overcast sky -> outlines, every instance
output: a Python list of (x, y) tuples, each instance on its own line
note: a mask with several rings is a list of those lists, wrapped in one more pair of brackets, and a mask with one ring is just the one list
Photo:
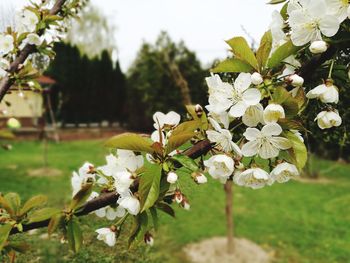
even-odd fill
[[(224, 58), (227, 53), (227, 47), (223, 40), (240, 35), (247, 36), (242, 29), (242, 25), (246, 30), (257, 42), (267, 29), (270, 22), (272, 11), (277, 7), (268, 5), (265, 0), (92, 0), (92, 3), (99, 7), (102, 11), (117, 28), (115, 37), (119, 51), (119, 57), (123, 68), (126, 69), (134, 59), (139, 48), (143, 41), (154, 41), (161, 30), (167, 31), (173, 39), (177, 41), (182, 39), (190, 49), (195, 51), (204, 65), (211, 62), (216, 58)], [(23, 6), (28, 1), (24, 0), (0, 0), (0, 4), (12, 3), (19, 7)]]

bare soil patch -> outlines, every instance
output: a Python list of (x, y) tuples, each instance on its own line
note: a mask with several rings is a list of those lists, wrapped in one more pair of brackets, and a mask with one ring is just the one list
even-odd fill
[(28, 175), (34, 177), (52, 177), (59, 176), (63, 174), (61, 170), (53, 168), (45, 167), (42, 168), (30, 170), (28, 171)]
[(249, 240), (241, 238), (235, 240), (235, 252), (232, 254), (228, 254), (226, 251), (226, 247), (227, 239), (224, 237), (215, 237), (213, 238), (204, 240), (199, 243), (190, 244), (183, 249), (186, 255), (190, 262), (197, 263), (253, 263), (266, 263), (270, 262), (271, 258), (268, 252), (267, 252), (258, 245)]

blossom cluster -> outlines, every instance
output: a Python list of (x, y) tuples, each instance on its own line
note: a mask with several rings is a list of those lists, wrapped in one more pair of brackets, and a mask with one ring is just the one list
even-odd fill
[[(53, 47), (54, 43), (62, 40), (65, 34), (66, 29), (71, 15), (76, 13), (78, 8), (81, 8), (85, 0), (71, 0), (66, 2), (64, 7), (62, 7), (59, 14), (51, 14), (50, 11), (56, 2), (50, 0), (46, 1), (37, 0), (31, 2), (31, 4), (15, 12), (13, 25), (9, 25), (4, 32), (0, 33), (0, 80), (6, 77), (13, 78), (16, 85), (20, 88), (24, 85), (34, 88), (40, 87), (38, 82), (34, 79), (37, 77), (38, 72), (45, 70), (54, 56)], [(14, 74), (11, 64), (17, 59), (24, 48), (30, 46), (33, 51), (24, 62), (19, 66), (18, 73)]]
[[(339, 92), (332, 75), (334, 60), (329, 63), (329, 73), (317, 86), (310, 87), (298, 73), (302, 63), (297, 54), (293, 54), (283, 60), (284, 67), (274, 71), (264, 70), (239, 73), (234, 82), (225, 82), (217, 75), (206, 78), (209, 95), (209, 104), (205, 107), (209, 112), (210, 129), (206, 132), (208, 139), (216, 145), (217, 153), (204, 163), (210, 175), (224, 183), (230, 178), (238, 185), (256, 189), (276, 182), (283, 183), (298, 176), (303, 165), (298, 164), (295, 159), (289, 157), (298, 150), (296, 144), (304, 146), (304, 140), (301, 133), (305, 128), (296, 120), (308, 106), (308, 100), (315, 99), (324, 104), (323, 109), (315, 118), (320, 129), (327, 129), (340, 126), (343, 121), (334, 106), (339, 102)], [(276, 51), (291, 42), (297, 51), (303, 46), (302, 52), (308, 52), (308, 56), (312, 57), (327, 51), (334, 36), (339, 32), (342, 24), (348, 21), (350, 13), (350, 5), (348, 1), (336, 0), (322, 0), (318, 1), (302, 0), (289, 0), (281, 12), (275, 11), (272, 16), (272, 21), (270, 25), (271, 41), (271, 50), (268, 56), (270, 59)], [(290, 111), (293, 103), (299, 105), (292, 115)], [(267, 164), (264, 168), (258, 160), (266, 160)], [(285, 91), (282, 101), (280, 90)], [(236, 142), (232, 141), (236, 137), (240, 139)], [(245, 60), (252, 65), (251, 60)], [(294, 102), (288, 105), (288, 100)], [(242, 132), (241, 125), (245, 127)]]

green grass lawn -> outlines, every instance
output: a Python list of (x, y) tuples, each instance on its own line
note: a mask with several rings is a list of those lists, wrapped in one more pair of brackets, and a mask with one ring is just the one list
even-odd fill
[[(291, 182), (286, 184), (278, 184), (259, 190), (253, 190), (235, 187), (234, 206), (236, 233), (237, 237), (245, 237), (259, 244), (274, 255), (276, 262), (350, 262), (350, 166), (327, 161), (314, 160), (313, 165), (320, 171), (323, 181), (312, 183)], [(175, 220), (163, 214), (160, 219), (161, 227), (156, 235), (155, 246), (151, 248), (141, 244), (135, 246), (128, 251), (126, 233), (122, 233), (117, 246), (112, 249), (97, 241), (93, 229), (109, 225), (107, 221), (97, 219), (92, 215), (82, 218), (85, 240), (84, 248), (76, 256), (70, 252), (66, 244), (61, 245), (58, 236), (49, 241), (40, 237), (45, 230), (25, 238), (31, 244), (31, 251), (19, 257), (17, 262), (186, 262), (180, 250), (186, 244), (211, 237), (225, 235), (224, 196), (222, 185), (210, 179), (208, 184), (200, 186), (194, 185), (188, 177), (180, 177), (184, 192), (190, 197), (191, 211), (186, 211), (176, 208), (177, 216)], [(70, 183), (71, 173), (86, 161), (99, 165), (103, 163), (106, 152), (101, 141), (81, 141), (77, 142), (65, 142), (58, 144), (49, 144), (49, 166), (63, 172), (62, 176), (31, 177), (27, 172), (43, 167), (43, 145), (38, 142), (16, 142), (11, 152), (0, 151), (0, 192), (17, 192), (25, 199), (37, 194), (46, 194), (50, 199), (50, 204), (62, 207), (69, 199), (71, 194)], [(23, 235), (13, 237), (15, 239), (23, 239)]]

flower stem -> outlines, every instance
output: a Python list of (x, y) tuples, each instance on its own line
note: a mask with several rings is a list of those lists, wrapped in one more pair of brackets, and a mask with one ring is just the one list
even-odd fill
[(332, 74), (334, 66), (335, 60), (332, 60), (329, 72), (328, 77), (328, 79), (331, 79), (332, 78)]

